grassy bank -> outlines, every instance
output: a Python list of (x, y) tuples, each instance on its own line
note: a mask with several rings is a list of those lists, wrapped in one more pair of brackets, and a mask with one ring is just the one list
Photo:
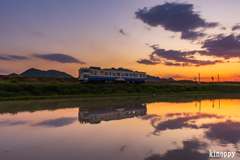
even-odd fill
[(218, 84), (213, 85), (207, 84), (189, 85), (181, 84), (183, 85), (175, 84), (142, 84), (138, 85), (132, 84), (90, 84), (68, 83), (59, 83), (55, 82), (47, 83), (21, 83), (17, 81), (13, 82), (0, 82), (0, 99), (18, 99), (33, 98), (64, 97), (93, 96), (116, 95), (134, 95), (151, 94), (155, 93), (156, 94), (162, 94), (175, 92), (178, 93), (214, 92), (240, 92), (240, 85)]

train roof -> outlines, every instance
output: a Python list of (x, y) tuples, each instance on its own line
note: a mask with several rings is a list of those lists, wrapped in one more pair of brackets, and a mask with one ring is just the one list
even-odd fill
[[(112, 69), (106, 68), (103, 69), (104, 70), (109, 70), (122, 71), (130, 72), (134, 72), (133, 70), (127, 69), (121, 67), (117, 69), (115, 68), (110, 68)], [(100, 67), (91, 67), (93, 66), (89, 67), (89, 69), (102, 69)], [(146, 73), (144, 72), (139, 72), (140, 73)], [(135, 71), (136, 72), (137, 72), (139, 71)]]

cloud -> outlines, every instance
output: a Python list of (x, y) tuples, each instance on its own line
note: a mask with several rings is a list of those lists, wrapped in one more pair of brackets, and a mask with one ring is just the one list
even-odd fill
[(7, 121), (0, 121), (0, 125), (10, 126), (23, 125), (27, 123), (27, 121), (11, 121), (5, 120)]
[(149, 60), (145, 59), (140, 59), (142, 60), (138, 60), (137, 63), (142, 64), (151, 65), (155, 65), (160, 63)]
[(193, 4), (181, 3), (174, 2), (170, 3), (167, 2), (161, 5), (157, 5), (148, 9), (145, 6), (143, 9), (139, 9), (136, 13), (135, 11), (136, 18), (142, 20), (144, 23), (150, 25), (148, 26), (156, 27), (160, 26), (167, 30), (175, 32), (180, 32), (182, 33), (181, 38), (184, 39), (195, 40), (200, 37), (204, 37), (204, 33), (194, 31), (199, 28), (201, 28), (205, 29), (210, 28), (212, 28), (218, 26), (218, 23), (214, 22), (207, 22), (203, 19), (201, 18), (199, 14), (193, 11)]
[(184, 67), (189, 66), (197, 66), (195, 67), (210, 65), (214, 65), (218, 63), (224, 63), (224, 61), (220, 60), (212, 60), (214, 61), (208, 60), (198, 60), (194, 59), (194, 55), (198, 54), (207, 55), (208, 52), (203, 50), (204, 51), (199, 51), (195, 50), (191, 51), (186, 51), (186, 52), (178, 50), (171, 50), (159, 49), (157, 45), (156, 45), (149, 46), (154, 49), (154, 53), (153, 51), (149, 56), (150, 57), (148, 61), (148, 59), (144, 59), (136, 61), (137, 63), (149, 65), (163, 64), (169, 66), (180, 66)]
[(220, 140), (221, 143), (230, 143), (237, 144), (240, 140), (240, 122), (227, 121), (225, 122), (215, 123), (209, 124), (205, 124), (200, 127), (203, 128), (208, 128), (209, 130), (205, 132), (206, 137), (212, 140), (216, 140), (216, 139)]
[(222, 30), (226, 30), (228, 28), (224, 27), (219, 28)]
[(125, 33), (122, 28), (121, 30), (120, 28), (119, 33), (121, 33), (123, 35), (128, 35), (128, 33)]
[(6, 60), (10, 61), (12, 59), (9, 58), (0, 56), (0, 60)]
[(164, 65), (171, 66), (181, 66), (181, 64), (179, 63), (166, 62), (165, 61)]
[(17, 60), (24, 60), (28, 59), (28, 58), (24, 56), (12, 55), (8, 55), (9, 58)]
[(236, 24), (236, 25), (232, 27), (232, 31), (239, 30), (240, 29), (240, 25), (238, 24)]
[(60, 127), (72, 124), (74, 122), (78, 119), (74, 117), (63, 117), (65, 118), (61, 118), (49, 120), (43, 121), (39, 123), (32, 125), (35, 126), (39, 126), (54, 127)]
[(0, 60), (5, 60), (9, 61), (14, 60), (24, 60), (28, 59), (28, 58), (24, 56), (12, 55), (4, 55), (4, 57), (2, 56), (0, 56)]
[(207, 50), (208, 51), (202, 52), (199, 53), (202, 55), (206, 55), (211, 56), (222, 57), (226, 59), (233, 58), (240, 58), (240, 40), (239, 42), (240, 37), (238, 36), (235, 37), (233, 34), (226, 36), (222, 35), (224, 34), (219, 34), (213, 38), (205, 40), (203, 43), (202, 49), (203, 48)]
[(33, 57), (46, 60), (59, 62), (62, 63), (76, 63), (85, 64), (85, 62), (80, 61), (77, 59), (71, 56), (59, 53), (52, 53), (48, 54), (33, 54), (32, 57)]
[(154, 154), (144, 159), (147, 160), (208, 160), (209, 158), (209, 153), (203, 153), (198, 151), (197, 149), (204, 148), (206, 148), (207, 144), (200, 141), (196, 139), (190, 139), (192, 140), (183, 141), (183, 148), (176, 149), (170, 150), (169, 150), (164, 154), (162, 155), (158, 154)]

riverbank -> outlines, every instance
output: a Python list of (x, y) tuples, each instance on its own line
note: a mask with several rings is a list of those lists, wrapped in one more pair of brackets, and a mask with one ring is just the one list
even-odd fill
[(140, 85), (132, 84), (90, 84), (68, 83), (59, 83), (55, 82), (47, 83), (22, 83), (15, 81), (17, 82), (0, 82), (0, 100), (25, 99), (35, 99), (58, 98), (64, 98), (87, 97), (95, 97), (118, 96), (128, 96), (133, 95), (137, 96), (144, 95), (151, 95), (179, 93), (185, 93), (189, 94), (196, 93), (206, 93), (213, 92), (217, 93), (228, 92), (232, 93), (233, 92), (240, 92), (240, 85), (236, 84), (233, 85), (229, 84), (213, 84), (215, 85), (207, 84), (138, 84)]

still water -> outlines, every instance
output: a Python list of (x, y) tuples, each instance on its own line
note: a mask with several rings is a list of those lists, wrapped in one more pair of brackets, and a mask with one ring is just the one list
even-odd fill
[(177, 97), (168, 98), (166, 101), (162, 98), (135, 97), (133, 98), (115, 98), (79, 100), (62, 100), (38, 101), (0, 102), (0, 159), (3, 160), (113, 160), (198, 160), (217, 159), (209, 157), (209, 150), (221, 153), (234, 152), (229, 159), (240, 159), (240, 99), (212, 99), (195, 97), (184, 99)]

